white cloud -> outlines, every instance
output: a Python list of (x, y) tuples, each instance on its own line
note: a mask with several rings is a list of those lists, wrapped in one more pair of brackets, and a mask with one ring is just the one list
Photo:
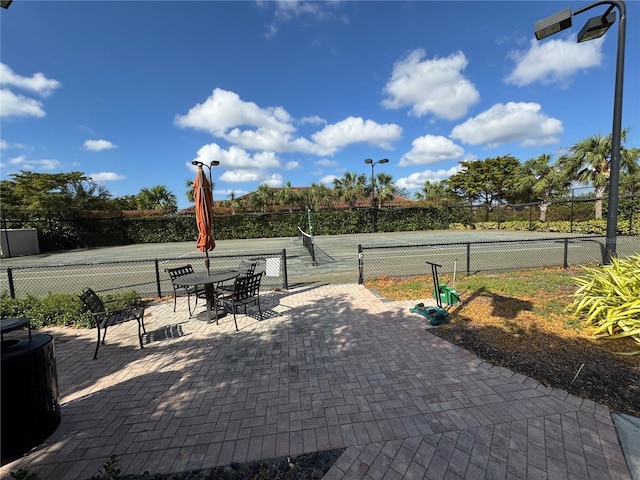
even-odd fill
[(315, 124), (326, 124), (327, 122), (326, 120), (318, 116), (308, 116), (310, 117), (305, 117), (300, 120), (301, 125), (302, 124), (308, 124), (306, 123)]
[(99, 173), (94, 173), (87, 175), (92, 179), (97, 182), (102, 182), (122, 180), (126, 177), (123, 175), (112, 172), (101, 172)]
[(336, 175), (327, 175), (320, 179), (320, 183), (325, 185), (333, 187), (333, 181), (338, 178)]
[(263, 176), (260, 171), (252, 170), (236, 169), (238, 170), (227, 170), (220, 176), (220, 180), (226, 182), (232, 183), (251, 182), (257, 182), (262, 180)]
[(236, 198), (245, 195), (250, 192), (249, 191), (238, 189), (227, 189), (217, 190), (217, 188), (214, 192), (214, 196), (217, 198), (220, 197), (224, 197), (229, 198), (232, 193)]
[(14, 87), (24, 90), (30, 91), (44, 97), (48, 96), (53, 93), (53, 91), (62, 85), (56, 80), (47, 78), (41, 73), (36, 73), (31, 77), (25, 77), (15, 74), (12, 69), (5, 64), (0, 62), (0, 85)]
[(385, 149), (391, 149), (391, 143), (401, 137), (402, 129), (398, 125), (392, 124), (380, 124), (372, 120), (365, 120), (359, 117), (349, 117), (340, 122), (330, 125), (312, 135), (316, 145), (313, 152), (320, 155), (330, 155), (350, 144), (355, 143), (365, 143)]
[(109, 141), (101, 139), (96, 140), (86, 140), (83, 145), (83, 149), (91, 151), (100, 151), (104, 150), (113, 149), (117, 147), (116, 145)]
[[(233, 146), (226, 150), (214, 143), (202, 146), (198, 151), (196, 160), (209, 165), (214, 159), (220, 162), (219, 167), (215, 167), (212, 173), (215, 182), (217, 177), (222, 182), (238, 183), (245, 182), (258, 182), (267, 183), (272, 186), (281, 186), (283, 182), (282, 175), (275, 173), (269, 173), (268, 169), (281, 168), (281, 163), (274, 152), (259, 152), (251, 155), (241, 148)], [(298, 168), (299, 164), (295, 161), (289, 161), (284, 168), (289, 169)], [(194, 167), (189, 161), (186, 166), (195, 171)]]
[(299, 168), (300, 167), (300, 163), (297, 161), (288, 161), (285, 165), (284, 169), (285, 168), (287, 170), (294, 170)]
[(31, 159), (23, 155), (11, 158), (10, 158), (7, 163), (12, 170), (15, 169), (35, 171), (44, 170), (48, 170), (48, 171), (56, 169), (60, 164), (59, 160), (49, 159)]
[(578, 71), (599, 66), (603, 60), (602, 48), (604, 37), (588, 42), (576, 43), (574, 35), (566, 39), (554, 39), (541, 42), (531, 40), (529, 49), (524, 51), (513, 51), (507, 56), (515, 62), (515, 68), (505, 79), (505, 83), (524, 86), (538, 81), (543, 84), (562, 83), (567, 87), (569, 79)]
[(441, 161), (454, 159), (462, 156), (465, 152), (462, 148), (446, 137), (430, 135), (426, 135), (415, 139), (412, 143), (412, 149), (400, 158), (399, 166), (423, 165), (436, 163)]
[(291, 139), (291, 135), (295, 130), (290, 115), (281, 107), (274, 107), (262, 108), (252, 102), (243, 101), (236, 93), (216, 88), (210, 97), (203, 102), (191, 108), (186, 115), (176, 115), (175, 124), (183, 128), (188, 127), (208, 132), (213, 135), (227, 140), (244, 148), (282, 151), (287, 149), (287, 144)]
[(540, 105), (536, 103), (522, 103), (510, 102), (506, 104), (495, 104), (491, 108), (453, 128), (450, 137), (468, 144), (476, 145), (483, 144), (491, 148), (506, 143), (520, 143), (523, 147), (550, 145), (559, 141), (558, 135), (563, 132), (563, 126), (560, 120), (549, 117), (542, 113)]
[(276, 174), (272, 174), (266, 178), (264, 180), (262, 183), (265, 183), (271, 187), (276, 188), (281, 187), (284, 183), (282, 175), (275, 173)]
[[(268, 168), (280, 168), (280, 162), (274, 152), (261, 152), (257, 153), (252, 156), (245, 150), (235, 146), (231, 146), (227, 151), (215, 143), (211, 143), (203, 146), (197, 151), (197, 156), (194, 160), (202, 162), (208, 165), (215, 160), (220, 161), (220, 166), (214, 168), (235, 169), (253, 169), (262, 170)], [(195, 169), (189, 161), (188, 165)]]
[(318, 165), (320, 165), (326, 167), (336, 167), (340, 165), (337, 161), (328, 159), (321, 159), (321, 160), (314, 162)]
[(436, 182), (448, 179), (451, 176), (461, 171), (460, 165), (455, 166), (446, 170), (441, 169), (436, 171), (430, 170), (426, 170), (422, 172), (413, 173), (407, 177), (400, 178), (394, 182), (398, 187), (407, 189), (408, 190), (412, 190), (421, 189), (427, 181)]
[(437, 117), (449, 120), (455, 120), (467, 114), (469, 108), (479, 101), (479, 94), (472, 82), (462, 75), (462, 71), (467, 67), (467, 60), (463, 52), (457, 52), (445, 58), (425, 59), (426, 54), (423, 49), (416, 49), (394, 64), (392, 75), (383, 92), (389, 95), (381, 103), (385, 108), (396, 109), (410, 107), (410, 114), (414, 116), (423, 116), (431, 113)]
[(5, 140), (1, 139), (0, 140), (0, 149), (4, 149), (8, 148), (8, 144)]
[(365, 143), (387, 149), (391, 148), (390, 143), (400, 137), (402, 131), (399, 126), (391, 124), (382, 125), (370, 120), (351, 117), (326, 127), (312, 135), (313, 142), (306, 138), (294, 136), (296, 131), (291, 117), (283, 107), (272, 107), (262, 108), (252, 102), (243, 101), (236, 93), (219, 89), (215, 89), (210, 97), (202, 103), (191, 108), (186, 115), (176, 115), (174, 124), (184, 128), (188, 127), (208, 132), (214, 136), (225, 140), (242, 149), (269, 151), (278, 153), (285, 152), (300, 152), (318, 155), (331, 155), (341, 148), (353, 143)]
[(6, 89), (0, 89), (0, 117), (23, 116), (30, 116), (40, 118), (45, 116), (45, 113), (42, 107), (42, 102), (22, 95), (16, 94)]
[(272, 38), (277, 34), (279, 22), (290, 21), (303, 16), (311, 17), (315, 20), (325, 20), (334, 16), (332, 8), (340, 4), (341, 0), (318, 1), (296, 0), (257, 0), (257, 4), (261, 7), (266, 8), (274, 7), (274, 11), (275, 21), (265, 27), (268, 29), (265, 33), (265, 38)]
[(297, 18), (303, 15), (309, 15), (314, 16), (323, 15), (324, 9), (322, 2), (312, 2), (300, 0), (275, 0), (268, 3), (275, 5), (275, 17), (282, 20), (289, 20)]

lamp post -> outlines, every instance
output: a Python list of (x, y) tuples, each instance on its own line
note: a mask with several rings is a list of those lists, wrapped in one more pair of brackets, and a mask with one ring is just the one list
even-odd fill
[(372, 159), (365, 159), (365, 163), (371, 165), (371, 174), (372, 202), (372, 209), (375, 209), (375, 187), (374, 168), (376, 164), (384, 164), (389, 162), (389, 160), (385, 158), (374, 162)]
[(579, 33), (577, 39), (578, 43), (601, 37), (615, 21), (616, 13), (612, 11), (614, 7), (618, 9), (620, 15), (618, 33), (616, 69), (615, 81), (611, 154), (610, 167), (606, 237), (606, 243), (607, 257), (604, 263), (611, 263), (616, 254), (618, 195), (620, 167), (621, 133), (624, 66), (626, 26), (626, 3), (622, 0), (602, 0), (591, 4), (576, 11), (572, 14), (570, 9), (568, 8), (536, 23), (534, 27), (537, 41), (570, 27), (572, 17), (600, 5), (610, 5), (603, 15), (589, 19)]
[(375, 195), (375, 185), (374, 168), (376, 164), (384, 164), (389, 162), (389, 160), (385, 158), (374, 162), (372, 159), (365, 159), (365, 163), (371, 165), (371, 187), (372, 191), (371, 206), (371, 211), (372, 231), (374, 234), (377, 230), (376, 214)]

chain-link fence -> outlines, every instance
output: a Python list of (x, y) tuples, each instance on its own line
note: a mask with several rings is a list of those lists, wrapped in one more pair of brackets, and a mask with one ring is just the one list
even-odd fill
[[(377, 231), (400, 231), (446, 229), (452, 224), (496, 223), (494, 228), (501, 229), (505, 222), (522, 222), (521, 229), (532, 230), (546, 230), (549, 222), (569, 222), (557, 231), (585, 234), (605, 232), (601, 230), (586, 230), (576, 224), (596, 218), (596, 206), (600, 204), (603, 216), (607, 214), (607, 198), (597, 199), (589, 189), (573, 189), (570, 196), (551, 201), (543, 206), (539, 203), (477, 205), (459, 204), (444, 206), (425, 206), (419, 203), (390, 208), (345, 210), (324, 210), (312, 212), (315, 234), (344, 234)], [(195, 241), (195, 217), (191, 215), (171, 215), (147, 217), (131, 216), (122, 212), (109, 216), (99, 216), (95, 211), (88, 216), (47, 211), (35, 212), (14, 207), (7, 209), (0, 203), (0, 239), (3, 257), (12, 257), (12, 246), (6, 233), (6, 229), (37, 229), (40, 252), (79, 248), (163, 242)], [(216, 225), (215, 238), (219, 240), (245, 238), (259, 238), (268, 234), (275, 236), (295, 236), (297, 226), (307, 223), (308, 211), (288, 212), (239, 213), (235, 215), (214, 216)], [(640, 195), (635, 187), (619, 193), (618, 220), (618, 232), (630, 234), (639, 234), (640, 214)], [(544, 222), (541, 214), (544, 208)]]
[[(165, 269), (202, 262), (202, 256), (181, 258), (136, 260), (106, 262), (14, 267), (5, 269), (4, 275), (0, 275), (0, 292), (6, 292), (13, 298), (29, 295), (44, 296), (50, 293), (80, 293), (84, 287), (90, 287), (99, 292), (106, 293), (119, 290), (134, 290), (143, 297), (152, 298), (167, 296), (173, 293), (171, 282)], [(236, 268), (242, 259), (259, 263), (259, 269), (265, 272), (260, 286), (265, 289), (288, 288), (286, 257), (286, 250), (273, 253), (258, 253), (246, 255), (211, 256), (211, 262), (216, 270)]]
[[(430, 274), (426, 261), (442, 265), (441, 273), (452, 273), (456, 267), (457, 272), (469, 274), (482, 272), (503, 271), (554, 266), (564, 267), (605, 262), (607, 258), (606, 236), (586, 236), (543, 239), (492, 241), (414, 245), (377, 246), (373, 247), (358, 246), (359, 264), (359, 283), (384, 276), (391, 277), (410, 277)], [(640, 236), (618, 236), (616, 244), (617, 257), (623, 258), (640, 253)]]

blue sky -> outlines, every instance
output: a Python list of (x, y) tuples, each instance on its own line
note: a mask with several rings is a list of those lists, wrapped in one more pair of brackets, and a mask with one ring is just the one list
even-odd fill
[[(1, 42), (0, 59), (1, 179), (23, 170), (45, 173), (82, 171), (117, 196), (137, 194), (140, 189), (164, 184), (176, 195), (180, 209), (188, 206), (185, 183), (196, 175), (191, 160), (221, 161), (213, 170), (216, 201), (253, 191), (259, 184), (307, 186), (313, 182), (329, 184), (347, 171), (371, 175), (364, 158), (391, 160), (374, 171), (390, 173), (398, 185), (413, 193), (427, 181), (443, 180), (458, 170), (458, 162), (510, 154), (523, 161), (547, 153), (555, 159), (569, 146), (591, 135), (611, 133), (618, 24), (599, 40), (576, 44), (575, 35), (589, 18), (605, 12), (601, 6), (575, 17), (573, 28), (536, 43), (533, 23), (567, 7), (575, 11), (587, 2), (328, 1), (322, 2), (234, 1), (49, 1), (15, 0), (9, 8), (0, 10)], [(640, 1), (627, 1), (627, 33), (623, 125), (631, 129), (625, 145), (640, 148)]]

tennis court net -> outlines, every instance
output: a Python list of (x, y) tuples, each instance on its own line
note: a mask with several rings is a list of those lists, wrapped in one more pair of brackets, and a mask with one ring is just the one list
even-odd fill
[(302, 239), (303, 245), (306, 248), (310, 255), (312, 260), (312, 265), (317, 265), (314, 245), (313, 236), (305, 232), (298, 226), (298, 239)]

